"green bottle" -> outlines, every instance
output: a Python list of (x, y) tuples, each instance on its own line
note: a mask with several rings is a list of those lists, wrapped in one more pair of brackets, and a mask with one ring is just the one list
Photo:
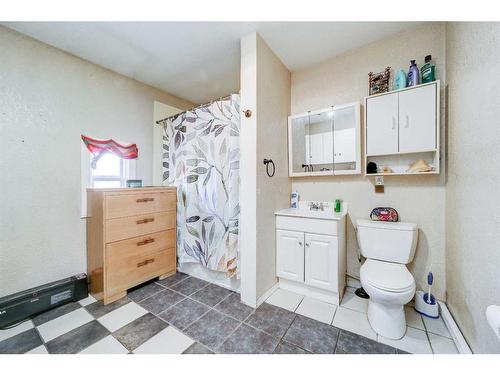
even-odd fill
[(335, 205), (334, 210), (336, 213), (340, 213), (342, 210), (341, 205), (341, 201), (340, 199), (336, 199), (335, 201)]
[(425, 58), (425, 63), (421, 68), (421, 83), (427, 83), (432, 82), (436, 80), (435, 73), (435, 66), (432, 62), (431, 59), (432, 59), (431, 55), (427, 55)]

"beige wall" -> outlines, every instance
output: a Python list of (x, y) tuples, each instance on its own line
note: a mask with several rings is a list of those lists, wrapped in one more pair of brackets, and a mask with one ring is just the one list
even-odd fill
[[(290, 112), (290, 73), (275, 54), (257, 34), (254, 33), (242, 39), (241, 50), (242, 55), (241, 76), (241, 110), (250, 109), (253, 113), (251, 118), (242, 117), (241, 128), (241, 189), (240, 193), (241, 209), (241, 284), (242, 300), (253, 306), (276, 282), (275, 222), (274, 211), (289, 206), (289, 198), (291, 187), (287, 166), (287, 118)], [(263, 158), (273, 159), (276, 166), (276, 174), (271, 178), (266, 175)]]
[[(359, 265), (356, 254), (357, 243), (352, 222), (359, 218), (367, 218), (372, 208), (379, 206), (391, 206), (397, 208), (402, 220), (417, 223), (420, 229), (418, 246), (414, 260), (410, 267), (416, 279), (418, 288), (423, 288), (426, 282), (426, 275), (431, 269), (434, 273), (435, 279), (434, 292), (438, 298), (445, 300), (445, 201), (444, 174), (437, 176), (425, 176), (385, 177), (385, 194), (375, 194), (372, 180), (361, 176), (347, 176), (312, 178), (294, 178), (292, 188), (300, 193), (301, 200), (324, 200), (331, 201), (338, 197), (348, 202), (351, 222), (348, 226), (348, 273), (359, 276)], [(355, 101), (363, 103), (363, 99), (367, 94), (367, 75), (369, 71), (379, 72), (389, 65), (394, 69), (408, 69), (410, 59), (417, 59), (420, 66), (426, 54), (431, 54), (436, 62), (438, 79), (444, 81), (445, 65), (445, 25), (441, 23), (429, 23), (383, 40), (348, 52), (316, 66), (292, 73), (292, 114)]]
[(147, 184), (152, 182), (153, 101), (157, 100), (181, 108), (188, 108), (191, 103), (105, 69), (0, 26), (0, 149), (2, 153), (0, 161), (0, 292), (1, 296), (86, 271), (85, 221), (80, 218), (81, 157), (80, 134), (103, 138), (113, 138), (137, 143), (140, 155), (137, 161), (137, 176)]
[(446, 28), (447, 40), (448, 114), (448, 170), (446, 190), (446, 263), (447, 305), (474, 353), (500, 353), (500, 344), (485, 320), (485, 308), (491, 304), (500, 305), (500, 202), (498, 190), (500, 186), (500, 91), (498, 87), (498, 65), (500, 61), (500, 23), (449, 23)]
[[(290, 110), (291, 74), (280, 60), (259, 36), (257, 42), (257, 175), (257, 267), (258, 271), (257, 286), (257, 297), (261, 296), (271, 288), (276, 282), (275, 211), (290, 206), (291, 181), (288, 177), (287, 138), (287, 121)], [(271, 178), (266, 174), (263, 158), (273, 159), (276, 167), (276, 174)]]

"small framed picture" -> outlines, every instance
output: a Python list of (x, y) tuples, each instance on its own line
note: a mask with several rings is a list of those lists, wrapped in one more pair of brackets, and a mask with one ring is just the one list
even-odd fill
[(382, 93), (389, 92), (390, 90), (390, 78), (391, 74), (390, 72), (391, 68), (387, 67), (383, 72), (375, 73), (371, 72), (368, 74), (369, 78), (369, 96)]

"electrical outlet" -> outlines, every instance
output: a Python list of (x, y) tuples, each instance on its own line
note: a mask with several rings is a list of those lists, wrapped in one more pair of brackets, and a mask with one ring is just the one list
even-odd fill
[(378, 186), (383, 186), (384, 184), (384, 177), (382, 176), (376, 176), (375, 179), (375, 185)]

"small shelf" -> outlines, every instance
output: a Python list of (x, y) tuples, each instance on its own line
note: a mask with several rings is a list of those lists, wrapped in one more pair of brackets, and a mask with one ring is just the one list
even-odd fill
[(439, 172), (435, 171), (430, 171), (432, 172), (410, 172), (390, 173), (367, 173), (364, 175), (368, 177), (373, 176), (397, 176), (416, 175), (439, 175)]
[(390, 156), (403, 155), (407, 155), (431, 152), (436, 152), (439, 150), (435, 149), (431, 149), (427, 150), (415, 151), (401, 152), (385, 154), (367, 154), (366, 156), (367, 158), (376, 157)]

